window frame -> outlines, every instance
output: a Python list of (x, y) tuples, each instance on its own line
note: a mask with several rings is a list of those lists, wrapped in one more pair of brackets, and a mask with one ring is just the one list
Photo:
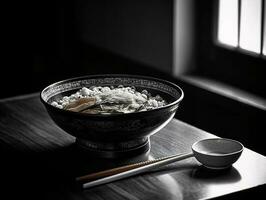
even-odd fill
[[(217, 38), (218, 24), (218, 10), (219, 0), (206, 0), (204, 1), (195, 1), (196, 13), (196, 27), (197, 31), (196, 58), (198, 65), (195, 74), (200, 75), (214, 79), (240, 88), (260, 96), (266, 97), (265, 91), (266, 79), (263, 75), (266, 75), (266, 55), (251, 52), (238, 47), (233, 47), (220, 43)], [(263, 7), (266, 0), (263, 0)]]
[(264, 23), (264, 16), (266, 12), (264, 9), (265, 0), (261, 0), (262, 2), (262, 17), (261, 22), (262, 26), (261, 31), (262, 38), (261, 39), (261, 52), (259, 53), (254, 52), (244, 49), (239, 46), (240, 32), (240, 22), (241, 8), (240, 10), (242, 0), (238, 0), (238, 23), (238, 46), (236, 47), (225, 44), (218, 41), (218, 25), (219, 7), (219, 0), (214, 0), (214, 6), (213, 4), (214, 14), (214, 19), (215, 19), (213, 23), (213, 40), (215, 45), (220, 46), (223, 48), (226, 48), (230, 50), (239, 51), (239, 53), (244, 54), (251, 56), (253, 56), (259, 58), (266, 59), (266, 55), (263, 54), (263, 43), (265, 39), (264, 36), (264, 28), (265, 30)]

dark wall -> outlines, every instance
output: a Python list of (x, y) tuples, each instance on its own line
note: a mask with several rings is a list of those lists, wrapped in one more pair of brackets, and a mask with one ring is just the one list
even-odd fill
[(103, 0), (88, 0), (82, 2), (82, 11), (80, 16), (82, 40), (93, 45), (107, 49), (118, 54), (143, 63), (153, 66), (158, 69), (167, 72), (172, 72), (173, 20), (173, 1), (157, 0), (132, 1), (130, 0), (117, 0), (113, 1)]
[[(2, 47), (4, 53), (2, 61), (0, 81), (0, 87), (1, 91), (0, 98), (38, 91), (47, 84), (61, 79), (88, 74), (103, 73), (143, 73), (140, 71), (131, 71), (127, 63), (116, 58), (105, 54), (106, 49), (108, 53), (121, 55), (139, 63), (143, 63), (164, 71), (169, 72), (172, 64), (172, 1), (156, 0), (134, 1), (124, 0), (107, 1), (109, 0), (81, 0), (68, 2), (63, 0), (49, 1), (40, 0), (40, 1), (17, 3), (15, 7), (12, 2), (5, 6), (5, 16), (4, 25), (2, 29), (4, 33), (4, 43)], [(6, 87), (6, 83), (12, 83), (15, 87)]]
[[(75, 63), (77, 48), (77, 35), (75, 11), (77, 5), (73, 4), (68, 4), (63, 1), (47, 1), (42, 0), (30, 2), (10, 2), (4, 7), (5, 17), (4, 24), (2, 28), (4, 34), (2, 47), (4, 51), (1, 68), (1, 77), (0, 81), (1, 93), (0, 97), (11, 96), (37, 91), (48, 82), (55, 79), (67, 76), (73, 70), (69, 67)], [(8, 88), (7, 83), (13, 83)]]

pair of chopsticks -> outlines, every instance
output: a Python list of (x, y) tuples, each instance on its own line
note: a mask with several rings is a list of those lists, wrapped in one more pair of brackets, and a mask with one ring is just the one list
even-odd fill
[(108, 183), (125, 178), (132, 176), (149, 171), (150, 170), (159, 167), (181, 160), (188, 158), (193, 156), (193, 153), (185, 153), (187, 154), (182, 154), (169, 156), (156, 159), (148, 161), (141, 162), (127, 165), (102, 171), (82, 176), (76, 178), (76, 181), (82, 183), (82, 188), (84, 189), (104, 184)]

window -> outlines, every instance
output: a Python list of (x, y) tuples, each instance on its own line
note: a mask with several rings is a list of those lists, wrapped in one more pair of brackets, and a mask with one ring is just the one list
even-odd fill
[(264, 29), (263, 32), (264, 30), (263, 38), (263, 54), (266, 55), (266, 5), (265, 0), (264, 0), (263, 4), (264, 2), (264, 13), (263, 14), (264, 18), (263, 16), (264, 22), (264, 27), (263, 25)]
[(238, 0), (220, 0), (219, 3), (219, 7), (218, 26), (218, 41), (224, 44), (226, 44), (230, 46), (237, 47), (238, 45)]
[(196, 41), (195, 51), (197, 67), (193, 74), (215, 80), (238, 88), (259, 96), (266, 98), (265, 85), (266, 87), (266, 47), (265, 43), (266, 39), (266, 28), (265, 21), (266, 14), (265, 0), (210, 0), (198, 1), (194, 0), (196, 13), (195, 19)]
[(258, 54), (262, 54), (266, 55), (265, 51), (265, 41), (266, 37), (265, 28), (265, 0), (219, 0), (218, 7), (218, 27), (217, 36), (218, 42), (229, 46), (236, 47), (242, 50), (244, 50)]

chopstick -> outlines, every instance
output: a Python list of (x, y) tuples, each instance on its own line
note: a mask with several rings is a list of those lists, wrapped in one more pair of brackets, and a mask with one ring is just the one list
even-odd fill
[(88, 188), (118, 180), (125, 178), (145, 172), (146, 172), (152, 169), (172, 163), (181, 160), (188, 158), (193, 156), (193, 153), (185, 153), (187, 154), (182, 154), (164, 157), (148, 161), (141, 162), (127, 165), (102, 171), (82, 176), (76, 178), (76, 181), (81, 182), (82, 182), (82, 188)]
[(90, 181), (104, 177), (109, 176), (133, 169), (143, 166), (153, 163), (158, 162), (158, 161), (173, 157), (174, 156), (167, 156), (169, 157), (165, 157), (157, 159), (135, 163), (123, 166), (110, 169), (94, 173), (82, 176), (76, 178), (76, 181), (83, 182)]

